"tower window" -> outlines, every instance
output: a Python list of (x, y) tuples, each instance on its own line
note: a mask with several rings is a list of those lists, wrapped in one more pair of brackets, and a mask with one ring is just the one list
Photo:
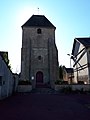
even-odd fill
[(38, 56), (38, 60), (41, 60), (41, 56)]
[(2, 84), (2, 76), (0, 76), (0, 87)]
[(41, 28), (37, 29), (37, 33), (40, 34), (41, 34), (41, 29), (39, 29)]

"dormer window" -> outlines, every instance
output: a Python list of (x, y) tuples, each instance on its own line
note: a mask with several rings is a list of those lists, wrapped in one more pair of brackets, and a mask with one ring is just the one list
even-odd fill
[(41, 29), (39, 29), (41, 28), (37, 29), (37, 33), (40, 34), (41, 34)]

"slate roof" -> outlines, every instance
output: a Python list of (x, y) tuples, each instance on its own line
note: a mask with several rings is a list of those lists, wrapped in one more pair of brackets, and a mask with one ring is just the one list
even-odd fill
[(33, 15), (26, 21), (27, 22), (23, 24), (22, 27), (45, 27), (54, 28), (55, 30), (56, 27), (43, 15)]
[(73, 71), (74, 73), (73, 68), (65, 68), (66, 72), (69, 73), (73, 73)]
[(86, 38), (75, 38), (74, 41), (73, 45), (72, 54), (73, 55), (76, 43), (76, 41), (80, 42), (82, 44), (86, 47), (90, 47), (90, 37)]
[(86, 47), (90, 46), (90, 38), (75, 38)]

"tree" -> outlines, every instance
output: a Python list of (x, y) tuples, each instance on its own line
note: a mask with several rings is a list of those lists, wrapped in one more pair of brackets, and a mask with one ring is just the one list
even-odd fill
[(65, 66), (60, 65), (59, 68), (59, 78), (62, 79), (63, 79), (63, 75), (64, 69)]
[(1, 53), (6, 63), (11, 70), (10, 60), (8, 58), (8, 52), (3, 52)]

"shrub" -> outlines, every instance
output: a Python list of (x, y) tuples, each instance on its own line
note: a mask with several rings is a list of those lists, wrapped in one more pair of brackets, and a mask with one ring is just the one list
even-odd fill
[(17, 84), (22, 85), (31, 85), (31, 82), (29, 81), (19, 81), (19, 83)]

